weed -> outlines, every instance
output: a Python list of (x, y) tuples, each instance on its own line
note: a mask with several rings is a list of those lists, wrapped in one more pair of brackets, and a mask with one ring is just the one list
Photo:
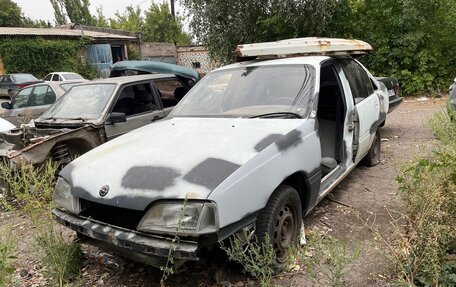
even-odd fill
[(11, 264), (11, 261), (15, 259), (13, 255), (14, 247), (15, 247), (14, 240), (12, 233), (12, 226), (7, 226), (9, 227), (0, 228), (0, 287), (7, 286), (15, 269)]
[(82, 261), (82, 252), (79, 244), (67, 239), (52, 226), (54, 225), (48, 225), (48, 227), (40, 230), (36, 240), (38, 247), (44, 254), (41, 261), (44, 268), (44, 272), (52, 283), (59, 286), (64, 286), (64, 283), (71, 281), (79, 275), (79, 272)]
[(24, 165), (19, 171), (4, 164), (0, 164), (0, 171), (4, 185), (3, 192), (5, 199), (5, 201), (9, 203), (10, 207), (17, 207), (30, 218), (32, 219), (33, 223), (38, 224), (42, 216), (49, 216), (52, 207), (51, 203), (55, 179), (55, 175), (57, 168), (56, 163), (48, 162), (40, 168)]
[(332, 286), (337, 287), (346, 286), (348, 282), (344, 279), (346, 267), (359, 257), (361, 251), (360, 247), (356, 247), (352, 251), (346, 242), (342, 240), (336, 239), (328, 235), (324, 236), (321, 236), (312, 232), (308, 232), (308, 240), (305, 251), (302, 255), (302, 262), (305, 267), (306, 274), (319, 286)]
[(274, 271), (272, 267), (276, 259), (275, 252), (268, 236), (265, 237), (265, 242), (260, 242), (253, 236), (249, 236), (245, 233), (243, 234), (235, 234), (230, 239), (230, 245), (227, 247), (222, 244), (221, 248), (225, 251), (228, 256), (229, 260), (240, 263), (243, 267), (245, 272), (256, 278), (262, 287), (271, 286), (271, 281)]
[(456, 232), (456, 223), (454, 219), (456, 208), (456, 128), (447, 113), (439, 112), (429, 120), (429, 124), (441, 144), (435, 149), (431, 157), (424, 159), (419, 159), (408, 167), (404, 168), (398, 178), (400, 195), (404, 202), (406, 223), (404, 234), (400, 238), (401, 242), (397, 245), (396, 259), (399, 284), (405, 285), (432, 286), (454, 286), (456, 282)]
[(180, 238), (179, 233), (181, 230), (183, 226), (183, 221), (186, 216), (187, 216), (186, 212), (187, 202), (188, 204), (187, 197), (186, 197), (180, 211), (180, 215), (177, 226), (172, 239), (172, 243), (170, 249), (169, 249), (167, 258), (165, 266), (161, 266), (160, 269), (162, 272), (162, 276), (160, 280), (160, 284), (161, 286), (165, 286), (165, 282), (170, 275), (174, 274), (174, 261), (173, 254), (175, 251), (180, 242)]

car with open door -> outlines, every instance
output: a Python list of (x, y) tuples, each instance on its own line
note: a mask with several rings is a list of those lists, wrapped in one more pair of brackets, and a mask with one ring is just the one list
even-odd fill
[(368, 166), (376, 165), (380, 158), (380, 135), (379, 126), (385, 119), (388, 109), (388, 95), (385, 85), (381, 85), (363, 66), (349, 55), (368, 53), (373, 48), (365, 42), (354, 40), (319, 38), (301, 38), (268, 43), (239, 45), (236, 53), (240, 62), (214, 70), (197, 83), (165, 120), (143, 127), (94, 149), (73, 161), (60, 172), (54, 192), (54, 200), (57, 207), (53, 212), (55, 220), (78, 233), (79, 239), (159, 267), (171, 254), (175, 265), (187, 260), (196, 260), (214, 249), (223, 241), (234, 235), (255, 234), (257, 239), (264, 242), (269, 238), (276, 254), (274, 270), (278, 272), (285, 266), (290, 245), (297, 241), (302, 231), (302, 219), (345, 177), (361, 162)]

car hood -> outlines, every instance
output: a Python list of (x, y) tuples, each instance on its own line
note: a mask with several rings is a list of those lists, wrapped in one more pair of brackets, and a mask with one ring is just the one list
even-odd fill
[[(280, 119), (172, 118), (143, 127), (100, 146), (85, 154), (71, 163), (61, 171), (60, 175), (68, 181), (72, 187), (72, 194), (80, 198), (108, 205), (138, 210), (143, 210), (153, 201), (161, 199), (206, 199), (213, 190), (240, 167), (270, 145), (275, 144), (278, 149), (293, 145), (293, 130), (305, 121), (301, 119)], [(108, 193), (103, 197), (99, 195), (101, 187), (108, 188)]]

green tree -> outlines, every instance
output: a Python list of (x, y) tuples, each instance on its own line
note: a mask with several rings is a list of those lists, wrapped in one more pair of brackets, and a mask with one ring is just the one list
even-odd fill
[(71, 23), (87, 25), (93, 25), (94, 20), (89, 10), (90, 0), (50, 0), (52, 7), (53, 5), (55, 20), (56, 24), (61, 25), (67, 23), (67, 17)]
[(134, 32), (138, 32), (142, 30), (144, 20), (142, 16), (141, 17), (142, 12), (139, 6), (135, 8), (131, 5), (126, 7), (125, 11), (121, 14), (118, 10), (115, 14), (115, 17), (109, 19), (110, 24), (111, 28), (121, 30)]
[(97, 27), (105, 28), (109, 28), (110, 26), (108, 20), (104, 15), (103, 12), (103, 8), (101, 5), (96, 8), (96, 14), (93, 18), (93, 25)]
[(10, 0), (0, 0), (0, 27), (17, 27), (22, 26), (22, 11), (20, 7), (14, 2)]
[(192, 17), (190, 25), (192, 31), (200, 42), (208, 48), (212, 56), (217, 60), (225, 63), (233, 61), (233, 52), (237, 44), (279, 40), (287, 38), (310, 36), (324, 36), (328, 29), (328, 25), (333, 17), (339, 1), (331, 0), (311, 0), (307, 1), (287, 0), (233, 0), (228, 2), (224, 1), (196, 0), (183, 0), (182, 3)]
[(152, 3), (149, 10), (145, 11), (145, 21), (141, 31), (142, 31), (142, 36), (144, 41), (157, 42), (172, 42), (178, 45), (187, 45), (191, 44), (191, 37), (183, 31), (183, 26), (179, 17), (173, 17), (170, 12), (169, 7), (167, 3), (157, 4)]

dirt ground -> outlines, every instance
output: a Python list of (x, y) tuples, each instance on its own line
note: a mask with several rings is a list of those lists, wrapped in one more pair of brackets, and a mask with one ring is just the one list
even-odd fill
[[(346, 269), (346, 277), (349, 286), (391, 286), (392, 267), (387, 258), (386, 245), (370, 228), (378, 230), (387, 241), (393, 237), (391, 219), (400, 217), (401, 203), (397, 193), (397, 184), (395, 180), (400, 167), (418, 155), (426, 155), (435, 142), (432, 134), (425, 124), (426, 119), (444, 106), (444, 99), (432, 100), (423, 100), (409, 99), (387, 117), (386, 125), (381, 129), (382, 144), (381, 151), (381, 163), (371, 168), (357, 166), (345, 180), (305, 218), (304, 223), (307, 230), (331, 235), (361, 249), (361, 255)], [(73, 285), (80, 286), (160, 286), (161, 271), (154, 268), (104, 253), (93, 247), (84, 246), (84, 264), (79, 281)], [(252, 279), (243, 274), (237, 265), (204, 261), (186, 265), (187, 269), (179, 274), (170, 276), (167, 281), (167, 286), (250, 286)], [(17, 270), (14, 275), (12, 286), (48, 286), (40, 271), (39, 263), (33, 251), (33, 233), (25, 218), (14, 218), (10, 213), (0, 212), (0, 222), (5, 223), (14, 220), (15, 232), (21, 239), (16, 257), (21, 258), (16, 261)], [(298, 262), (293, 271), (287, 272), (274, 279), (274, 286), (316, 286), (307, 276)]]

